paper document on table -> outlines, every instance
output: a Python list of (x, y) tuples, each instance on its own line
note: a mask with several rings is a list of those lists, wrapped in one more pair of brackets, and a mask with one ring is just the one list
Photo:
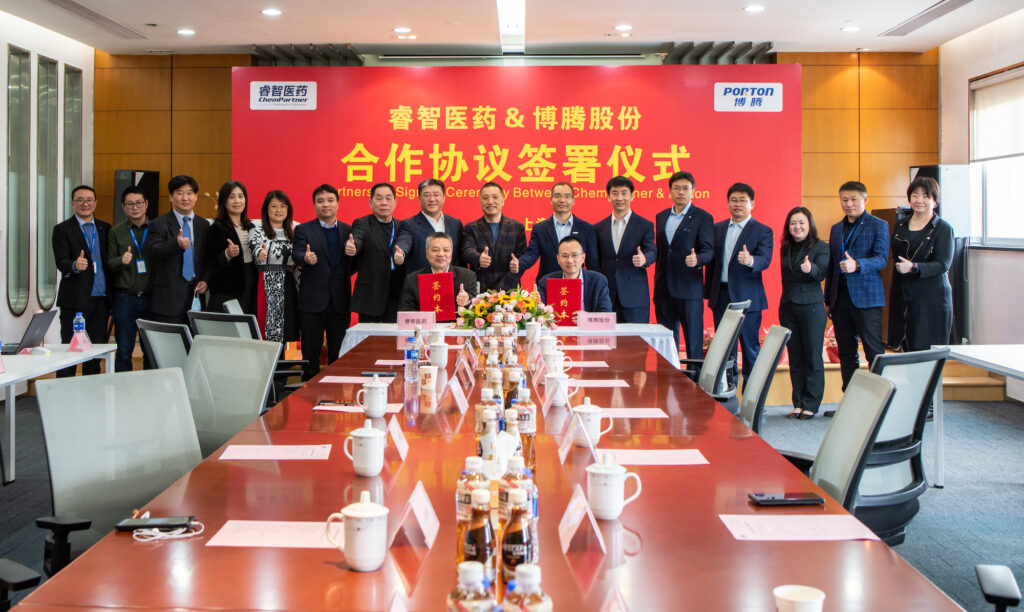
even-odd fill
[(610, 454), (616, 463), (623, 465), (704, 465), (709, 463), (698, 449), (598, 449), (598, 454)]
[[(365, 411), (361, 405), (355, 404), (324, 403), (315, 405), (312, 410), (321, 411), (328, 411), (363, 414)], [(402, 410), (403, 404), (399, 403), (388, 403), (386, 406), (386, 413), (397, 413)]]
[[(241, 547), (302, 548), (320, 548), (327, 549), (336, 548), (326, 538), (324, 521), (305, 522), (234, 520), (229, 520), (221, 528), (205, 545), (210, 546)], [(332, 535), (340, 545), (344, 542), (344, 524), (340, 520), (332, 524)]]
[(324, 460), (328, 459), (332, 448), (330, 444), (318, 445), (239, 445), (235, 444), (227, 447), (220, 456), (219, 460)]
[(723, 515), (719, 517), (737, 540), (764, 541), (825, 541), (848, 540), (879, 540), (878, 536), (854, 517), (846, 514), (818, 515), (812, 514), (788, 515)]
[(361, 384), (373, 379), (369, 377), (359, 376), (325, 376), (317, 382), (324, 383), (347, 384)]
[(629, 384), (625, 380), (615, 379), (597, 379), (593, 380), (577, 380), (572, 383), (579, 388), (628, 388)]
[(668, 418), (668, 415), (661, 408), (603, 408), (601, 416), (611, 418), (628, 418), (632, 419), (647, 418)]
[(375, 363), (376, 366), (403, 366), (405, 362), (401, 359), (377, 359)]
[(574, 351), (597, 350), (611, 350), (612, 347), (608, 345), (599, 345), (595, 344), (586, 346), (582, 345), (562, 345), (558, 347), (562, 352)]
[(587, 368), (592, 367), (603, 368), (607, 368), (609, 367), (606, 361), (571, 361), (571, 368)]

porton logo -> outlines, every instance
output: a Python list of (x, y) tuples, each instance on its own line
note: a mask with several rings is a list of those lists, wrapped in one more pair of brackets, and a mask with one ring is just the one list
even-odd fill
[(250, 81), (250, 110), (315, 110), (317, 106), (317, 83), (313, 81)]
[(714, 108), (716, 112), (781, 112), (783, 108), (783, 87), (781, 83), (714, 83)]

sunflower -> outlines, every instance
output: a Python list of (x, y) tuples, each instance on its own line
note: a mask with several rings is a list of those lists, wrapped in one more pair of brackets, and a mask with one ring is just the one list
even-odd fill
[(485, 301), (480, 303), (476, 305), (474, 311), (477, 317), (483, 317), (487, 312), (489, 308), (489, 304)]

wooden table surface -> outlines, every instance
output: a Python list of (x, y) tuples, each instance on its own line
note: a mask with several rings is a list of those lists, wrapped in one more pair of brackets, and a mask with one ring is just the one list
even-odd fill
[[(455, 581), (454, 489), (466, 456), (475, 454), (472, 408), (463, 416), (448, 397), (431, 413), (404, 411), (398, 415), (411, 447), (404, 463), (390, 444), (382, 474), (374, 478), (356, 477), (340, 446), (349, 431), (363, 424), (361, 415), (311, 410), (318, 400), (352, 401), (357, 385), (319, 383), (314, 379), (231, 440), (243, 444), (333, 444), (328, 461), (217, 461), (220, 450), (146, 506), (154, 516), (192, 514), (205, 524), (206, 534), (194, 540), (142, 544), (122, 532), (109, 535), (23, 601), (24, 610), (139, 609), (388, 610), (397, 600), (414, 610), (440, 610)], [(780, 584), (807, 584), (826, 591), (825, 610), (958, 610), (957, 605), (883, 543), (876, 541), (806, 542), (747, 542), (734, 540), (718, 514), (846, 513), (830, 498), (822, 508), (755, 508), (747, 502), (747, 492), (810, 490), (822, 493), (790, 464), (669, 364), (648, 358), (653, 351), (641, 339), (621, 338), (613, 351), (585, 351), (586, 360), (606, 360), (610, 367), (578, 369), (571, 374), (585, 379), (616, 378), (629, 381), (629, 389), (583, 389), (594, 404), (605, 407), (661, 407), (668, 419), (615, 419), (613, 431), (601, 438), (601, 448), (696, 448), (710, 463), (696, 466), (631, 466), (643, 480), (643, 492), (616, 521), (599, 521), (608, 552), (602, 555), (594, 537), (584, 530), (568, 554), (562, 554), (556, 529), (576, 483), (586, 488), (585, 467), (591, 457), (585, 449), (572, 450), (564, 466), (558, 462), (556, 437), (542, 432), (537, 439), (541, 583), (559, 610), (599, 610), (606, 601), (620, 597), (629, 610), (775, 610), (771, 589)], [(206, 547), (205, 543), (228, 519), (322, 521), (367, 490), (384, 498), (392, 528), (418, 482), (422, 482), (442, 523), (435, 543), (429, 550), (413, 520), (405, 521), (382, 569), (367, 574), (350, 571), (337, 550)], [(400, 358), (393, 338), (369, 338), (324, 371), (324, 375), (352, 375), (368, 370), (396, 369), (373, 365), (376, 359)], [(556, 430), (566, 411), (553, 409), (538, 428)], [(402, 402), (404, 390), (400, 375), (392, 386), (389, 402)], [(469, 396), (471, 406), (479, 395), (479, 380)]]

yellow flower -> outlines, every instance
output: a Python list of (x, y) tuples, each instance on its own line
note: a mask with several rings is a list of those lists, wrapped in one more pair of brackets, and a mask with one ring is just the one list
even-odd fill
[(482, 302), (476, 305), (475, 312), (476, 316), (481, 317), (487, 313), (488, 309), (488, 302)]

